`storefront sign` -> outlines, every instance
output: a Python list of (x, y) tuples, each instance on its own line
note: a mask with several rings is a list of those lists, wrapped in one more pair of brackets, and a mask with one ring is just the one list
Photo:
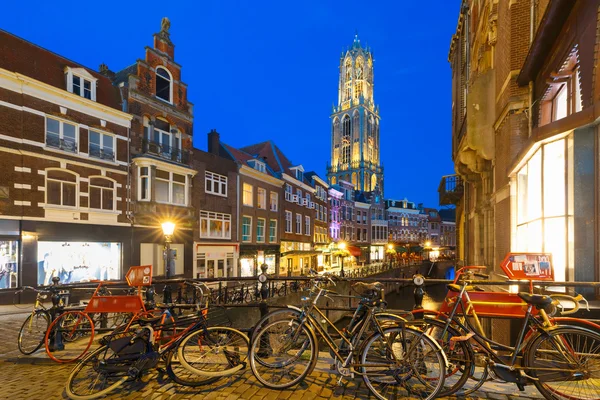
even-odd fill
[(551, 254), (547, 253), (509, 253), (502, 262), (501, 267), (509, 278), (515, 280), (541, 280), (554, 281), (554, 273), (551, 258)]

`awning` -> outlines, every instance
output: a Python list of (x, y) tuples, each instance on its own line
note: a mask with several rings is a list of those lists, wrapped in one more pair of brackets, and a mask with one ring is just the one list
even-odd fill
[(283, 252), (281, 254), (282, 257), (292, 255), (319, 255), (323, 253), (319, 251), (309, 250), (311, 251), (305, 250), (291, 250), (293, 251)]
[(347, 249), (351, 255), (356, 257), (360, 257), (362, 253), (360, 248), (353, 246), (347, 246)]

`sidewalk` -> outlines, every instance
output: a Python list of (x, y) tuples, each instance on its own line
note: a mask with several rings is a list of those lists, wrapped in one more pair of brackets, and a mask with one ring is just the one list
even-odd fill
[(18, 304), (16, 305), (0, 305), (0, 316), (7, 315), (21, 314), (25, 314), (29, 313), (33, 310), (34, 304)]

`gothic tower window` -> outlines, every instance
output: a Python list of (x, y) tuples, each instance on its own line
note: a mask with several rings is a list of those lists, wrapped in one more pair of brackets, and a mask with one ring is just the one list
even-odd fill
[(346, 61), (345, 66), (345, 93), (344, 100), (350, 100), (352, 95), (352, 63), (350, 58), (349, 57)]
[(157, 97), (167, 102), (171, 103), (172, 87), (172, 81), (170, 73), (166, 69), (162, 67), (158, 67), (156, 70), (156, 97)]
[(355, 77), (356, 77), (355, 92), (355, 96), (358, 100), (362, 95), (363, 97), (363, 89), (364, 85), (363, 81), (364, 77), (364, 70), (363, 61), (360, 57), (356, 62)]
[(341, 163), (348, 163), (350, 160), (351, 137), (350, 118), (348, 115), (345, 115), (343, 119), (342, 128), (343, 130), (342, 135), (341, 156)]

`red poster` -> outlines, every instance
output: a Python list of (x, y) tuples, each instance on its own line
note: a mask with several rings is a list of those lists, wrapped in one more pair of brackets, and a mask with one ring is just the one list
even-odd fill
[(531, 280), (554, 281), (554, 273), (551, 258), (551, 254), (547, 253), (508, 253), (508, 254), (500, 265), (510, 280)]

